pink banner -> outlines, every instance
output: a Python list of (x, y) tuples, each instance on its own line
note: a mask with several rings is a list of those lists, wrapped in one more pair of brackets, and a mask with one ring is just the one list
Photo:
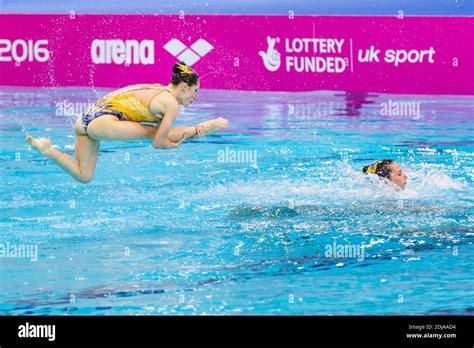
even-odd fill
[(202, 88), (277, 91), (337, 90), (389, 93), (431, 94), (474, 94), (473, 48), (472, 43), (474, 18), (470, 17), (300, 16), (224, 15), (79, 15), (72, 13), (68, 15), (0, 15), (0, 84), (30, 86), (92, 86), (117, 87), (135, 83), (168, 82), (171, 74), (171, 66), (178, 60), (183, 60), (194, 67), (201, 77)]

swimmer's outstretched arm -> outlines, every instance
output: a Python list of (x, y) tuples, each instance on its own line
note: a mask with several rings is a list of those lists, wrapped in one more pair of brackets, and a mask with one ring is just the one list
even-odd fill
[(189, 126), (177, 127), (171, 128), (168, 134), (168, 141), (175, 142), (182, 137), (183, 133), (185, 133), (185, 139), (191, 139), (197, 137), (201, 137), (212, 133), (227, 127), (229, 122), (225, 119), (220, 117), (215, 119), (214, 119), (203, 122), (194, 126)]
[(206, 121), (194, 126), (188, 127), (178, 127), (170, 128), (179, 111), (179, 105), (176, 103), (170, 103), (165, 106), (167, 106), (167, 110), (164, 117), (159, 126), (153, 139), (153, 147), (164, 149), (174, 148), (180, 145), (184, 140), (196, 137), (200, 137), (214, 132), (227, 127), (229, 122), (225, 119), (220, 117), (212, 120)]
[(155, 137), (154, 137), (152, 146), (155, 148), (166, 149), (174, 148), (182, 144), (182, 143), (186, 138), (186, 133), (183, 132), (179, 138), (175, 140), (169, 140), (169, 133), (171, 129), (172, 124), (174, 120), (178, 114), (179, 110), (179, 105), (175, 102), (173, 103), (166, 103), (166, 112), (157, 130)]

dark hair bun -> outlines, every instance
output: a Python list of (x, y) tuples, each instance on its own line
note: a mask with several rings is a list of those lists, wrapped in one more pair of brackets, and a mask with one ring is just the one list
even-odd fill
[(174, 64), (172, 69), (173, 73), (171, 79), (171, 83), (176, 86), (182, 82), (184, 82), (190, 86), (195, 85), (198, 83), (199, 78), (195, 71), (191, 67), (187, 66), (184, 62), (180, 61), (180, 62)]
[(181, 61), (179, 62), (174, 64), (172, 68), (173, 75), (174, 74), (180, 74), (181, 72), (181, 68), (180, 70), (179, 65), (187, 65), (183, 62)]
[(389, 166), (395, 161), (388, 159), (384, 159), (382, 160), (378, 160), (372, 164), (363, 167), (362, 171), (363, 171), (366, 175), (370, 167), (375, 165), (375, 171), (370, 170), (372, 171), (370, 172), (376, 174), (380, 177), (388, 178), (391, 174), (391, 169), (390, 171)]

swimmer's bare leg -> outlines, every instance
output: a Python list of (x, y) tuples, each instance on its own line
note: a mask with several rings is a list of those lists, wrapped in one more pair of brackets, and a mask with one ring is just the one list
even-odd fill
[(91, 138), (86, 135), (81, 135), (77, 134), (75, 152), (76, 160), (66, 154), (54, 148), (50, 140), (45, 138), (40, 138), (36, 139), (29, 135), (27, 136), (26, 140), (36, 151), (45, 155), (58, 165), (62, 169), (73, 177), (73, 178), (82, 183), (88, 183), (92, 181), (98, 156), (100, 142)]
[(168, 134), (168, 139), (173, 142), (177, 141), (182, 138), (184, 132), (186, 135), (186, 139), (204, 136), (222, 129), (226, 128), (228, 125), (228, 121), (222, 117), (206, 121), (194, 126), (183, 127), (179, 127), (171, 128)]

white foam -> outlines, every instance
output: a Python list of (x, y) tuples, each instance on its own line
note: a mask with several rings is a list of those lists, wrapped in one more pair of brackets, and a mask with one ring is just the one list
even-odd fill
[(409, 179), (405, 190), (400, 190), (392, 184), (374, 175), (366, 175), (353, 170), (349, 165), (344, 176), (340, 175), (337, 167), (338, 177), (334, 176), (335, 180), (331, 181), (326, 178), (292, 179), (240, 180), (230, 183), (211, 186), (195, 196), (199, 201), (204, 199), (208, 202), (233, 203), (261, 204), (268, 205), (282, 204), (289, 207), (304, 204), (328, 204), (340, 206), (357, 203), (365, 204), (370, 203), (384, 203), (388, 200), (394, 202), (402, 200), (425, 199), (452, 200), (447, 193), (454, 194), (466, 188), (466, 184), (460, 180), (454, 179), (444, 172), (437, 170), (426, 171), (426, 167), (408, 172)]

